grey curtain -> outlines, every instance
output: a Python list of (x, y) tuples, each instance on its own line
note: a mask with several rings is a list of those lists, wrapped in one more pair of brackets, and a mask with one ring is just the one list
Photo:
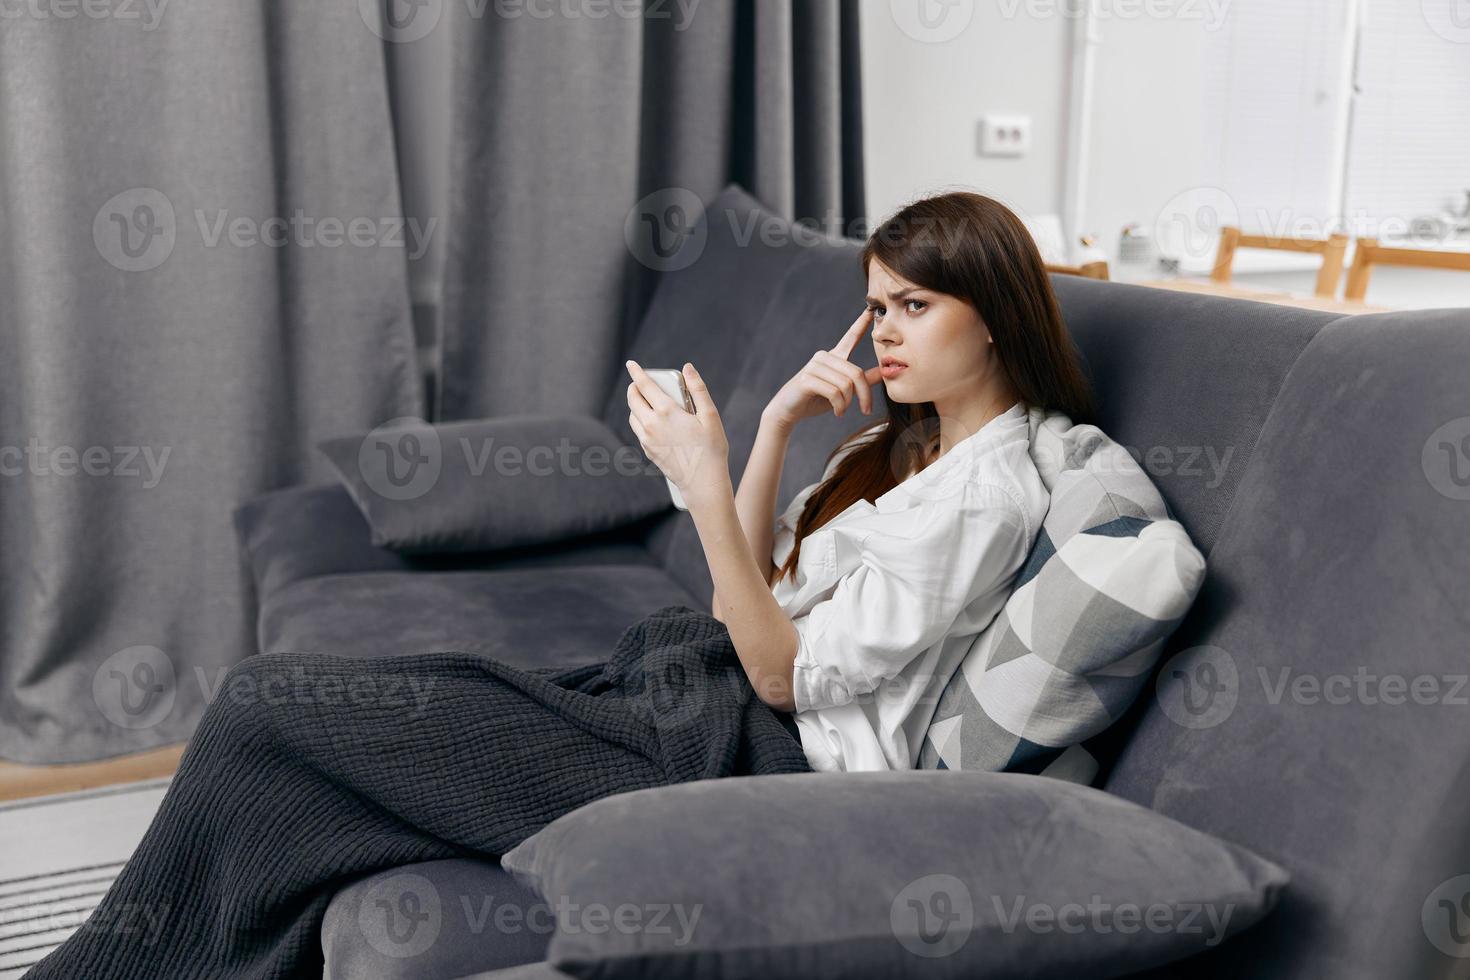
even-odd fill
[(253, 621), (230, 518), (237, 502), (270, 488), (329, 477), (312, 447), (316, 440), (422, 411), (405, 269), (416, 232), (403, 231), (381, 39), (359, 3), (232, 2), (106, 5), (63, 19), (56, 4), (25, 9), (0, 29), (0, 384), (0, 758), (27, 763), (80, 761), (186, 740), (225, 667), (254, 650)]
[(648, 298), (659, 264), (624, 242), (627, 222), (685, 220), (691, 201), (709, 200), (733, 180), (786, 217), (842, 234), (864, 219), (857, 0), (664, 0), (645, 4), (604, 4), (605, 17), (589, 16), (594, 5), (570, 5), (573, 14), (535, 16), (532, 10), (567, 10), (560, 4), (510, 5), (519, 16), (473, 16), (474, 5), (445, 4), (442, 15), (452, 25), (452, 121), (438, 414), (448, 419), (534, 411), (600, 413), (620, 369), (617, 357)]

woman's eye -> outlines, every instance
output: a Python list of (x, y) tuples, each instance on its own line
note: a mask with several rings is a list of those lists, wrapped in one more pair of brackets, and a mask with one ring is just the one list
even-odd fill
[[(906, 304), (917, 304), (921, 309), (927, 305), (924, 301), (914, 299), (906, 300)], [(919, 308), (911, 311), (915, 313), (920, 312)]]

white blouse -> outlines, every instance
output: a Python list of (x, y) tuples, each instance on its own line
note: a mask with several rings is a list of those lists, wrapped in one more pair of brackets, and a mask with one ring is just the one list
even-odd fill
[[(799, 645), (794, 667), (795, 718), (809, 764), (817, 771), (858, 771), (913, 768), (940, 694), (975, 639), (1000, 611), (1039, 531), (1051, 499), (1030, 456), (1027, 406), (1020, 401), (872, 503), (860, 499), (804, 539), (794, 579), (780, 578), (772, 592), (797, 629)], [(857, 442), (833, 458), (819, 480), (800, 490), (774, 524), (773, 561), (780, 567), (793, 549), (795, 525), (808, 498)], [(876, 437), (882, 426), (859, 442)]]

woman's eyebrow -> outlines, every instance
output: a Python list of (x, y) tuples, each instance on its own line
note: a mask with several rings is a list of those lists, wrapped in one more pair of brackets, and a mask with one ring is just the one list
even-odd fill
[[(888, 298), (890, 300), (900, 300), (913, 293), (921, 291), (921, 287), (909, 287), (891, 294)], [(876, 304), (880, 301), (871, 296), (867, 296), (865, 301), (870, 304)]]

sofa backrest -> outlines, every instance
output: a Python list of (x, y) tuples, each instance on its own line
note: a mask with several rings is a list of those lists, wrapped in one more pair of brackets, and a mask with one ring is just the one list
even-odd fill
[[(1133, 452), (1202, 552), (1208, 555), (1272, 403), (1293, 360), (1332, 314), (1055, 275), (1052, 283), (1095, 390), (1099, 428)], [(662, 273), (628, 355), (648, 367), (676, 367), (689, 359), (699, 367), (721, 409), (730, 445), (730, 472), (736, 487), (754, 442), (762, 407), (816, 350), (831, 347), (862, 309), (867, 280), (859, 264), (862, 243), (804, 234), (732, 183), (706, 209), (698, 258), (686, 267)], [(796, 428), (783, 472), (777, 505), (784, 506), (801, 487), (819, 478), (827, 453), (846, 435), (873, 420), (854, 409), (846, 417), (816, 416)], [(707, 608), (713, 586), (693, 524), (686, 513), (673, 511), (653, 526), (647, 544), (664, 567)], [(627, 424), (625, 385), (616, 385), (603, 419), (630, 443), (637, 443)], [(877, 363), (867, 338), (854, 351), (853, 362), (864, 369)]]
[(1251, 849), (1288, 869), (1293, 877), (1276, 911), (1263, 922), (1191, 964), (1191, 976), (1297, 978), (1449, 977), (1461, 975), (1470, 946), (1470, 489), (1470, 310), (1405, 312), (1340, 319), (1321, 328), (1291, 367), (1220, 527), (1202, 592), (1174, 638), (1175, 652), (1142, 702), (1142, 715), (1105, 785), (1107, 790)]

